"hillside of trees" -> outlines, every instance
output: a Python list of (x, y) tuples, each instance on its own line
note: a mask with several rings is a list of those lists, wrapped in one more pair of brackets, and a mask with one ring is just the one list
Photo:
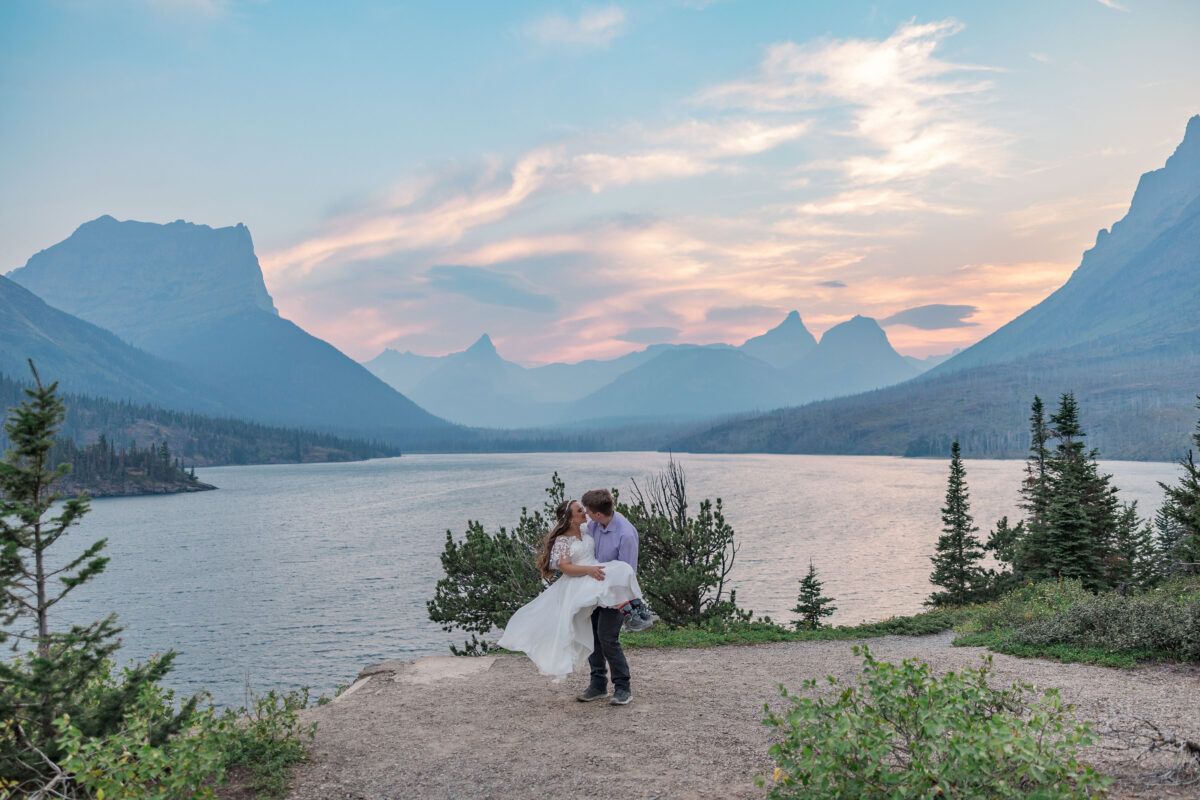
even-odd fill
[(954, 439), (959, 441), (965, 458), (1020, 458), (1026, 453), (1031, 443), (1027, 422), (1029, 396), (1055, 397), (1073, 391), (1082, 413), (1091, 421), (1090, 442), (1112, 459), (1173, 461), (1186, 452), (1200, 365), (1200, 352), (1174, 349), (1129, 356), (1090, 353), (1082, 349), (944, 374), (926, 374), (903, 384), (854, 396), (775, 411), (759, 417), (715, 423), (700, 432), (675, 438), (668, 446), (677, 452), (753, 452), (944, 457)]
[[(177, 459), (181, 470), (199, 466), (345, 461), (401, 455), (396, 448), (379, 442), (341, 438), (334, 435), (292, 428), (274, 427), (232, 419), (211, 417), (184, 411), (173, 411), (126, 402), (65, 394), (66, 418), (58, 436), (63, 461), (74, 461), (77, 470), (86, 469), (85, 463), (107, 464), (124, 450), (127, 466), (136, 469), (149, 469), (154, 457), (147, 455), (151, 449), (160, 451), (165, 443), (172, 465)], [(25, 399), (24, 390), (27, 385), (0, 374), (0, 407), (14, 408)], [(103, 436), (110, 455), (90, 451), (86, 446), (98, 444)], [(4, 433), (0, 430), (0, 447), (7, 449), (9, 444)]]

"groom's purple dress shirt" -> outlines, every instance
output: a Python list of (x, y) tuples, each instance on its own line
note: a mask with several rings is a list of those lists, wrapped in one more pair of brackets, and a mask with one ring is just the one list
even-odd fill
[(608, 525), (603, 527), (594, 520), (588, 521), (588, 532), (594, 539), (596, 560), (601, 563), (618, 560), (628, 563), (636, 573), (637, 569), (638, 553), (638, 532), (628, 520), (618, 512), (615, 512)]

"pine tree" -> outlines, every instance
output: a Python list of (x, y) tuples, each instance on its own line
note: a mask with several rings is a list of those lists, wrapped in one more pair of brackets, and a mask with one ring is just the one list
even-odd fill
[(933, 593), (927, 602), (933, 605), (963, 605), (975, 599), (984, 588), (986, 574), (979, 564), (983, 554), (983, 545), (975, 535), (978, 530), (969, 512), (970, 507), (965, 469), (962, 463), (959, 441), (955, 440), (950, 448), (952, 457), (945, 505), (942, 510), (943, 534), (937, 542), (936, 554), (930, 558), (935, 567), (930, 579), (933, 584), (944, 587), (946, 591)]
[[(1160, 542), (1164, 549), (1165, 571), (1171, 573), (1200, 574), (1200, 466), (1196, 463), (1193, 450), (1189, 450), (1186, 456), (1179, 461), (1183, 471), (1178, 483), (1173, 485), (1159, 484), (1166, 494), (1160, 512), (1163, 521), (1158, 526)], [(1200, 420), (1192, 437), (1197, 451), (1200, 451)], [(1200, 401), (1196, 407), (1200, 411)]]
[(1111, 557), (1116, 556), (1115, 539), (1119, 523), (1120, 510), (1115, 488), (1109, 484), (1111, 476), (1100, 474), (1095, 450), (1085, 451), (1082, 439), (1086, 436), (1079, 421), (1077, 404), (1071, 392), (1061, 396), (1059, 409), (1051, 418), (1051, 436), (1058, 442), (1046, 465), (1046, 478), (1049, 501), (1044, 527), (1035, 546), (1025, 549), (1029, 557), (1028, 574), (1034, 578), (1079, 578), (1088, 589), (1108, 588)]
[(1014, 582), (1019, 582), (1028, 573), (1038, 574), (1041, 565), (1049, 560), (1049, 544), (1048, 522), (1051, 500), (1048, 466), (1052, 455), (1048, 445), (1052, 433), (1046, 422), (1044, 404), (1040, 396), (1035, 395), (1029, 416), (1031, 445), (1025, 468), (1025, 476), (1021, 489), (1021, 505), (1026, 513), (1021, 536), (1012, 549), (1012, 559)]
[(1108, 584), (1123, 591), (1146, 589), (1158, 582), (1161, 559), (1151, 525), (1138, 517), (1136, 500), (1128, 504), (1122, 504), (1117, 520), (1114, 541), (1114, 553), (1109, 560)]
[[(61, 754), (52, 722), (66, 713), (86, 738), (102, 738), (120, 729), (125, 712), (133, 706), (144, 689), (170, 671), (174, 651), (126, 670), (123, 684), (106, 683), (112, 655), (120, 644), (114, 615), (85, 627), (73, 626), (66, 632), (52, 631), (50, 610), (69, 593), (102, 573), (109, 559), (100, 555), (106, 540), (98, 540), (73, 558), (61, 559), (47, 554), (90, 509), (87, 496), (63, 500), (53, 485), (70, 471), (70, 463), (51, 468), (51, 449), (65, 413), (55, 382), (44, 387), (31, 361), (35, 383), (4, 426), (12, 446), (0, 464), (0, 641), (16, 639), (14, 650), (22, 645), (30, 652), (0, 664), (0, 718), (13, 723), (0, 738), (0, 778), (37, 784), (46, 758), (56, 762)], [(149, 735), (155, 745), (181, 729), (194, 710), (198, 698), (191, 699), (178, 714), (159, 721)]]
[(821, 619), (831, 615), (836, 611), (836, 606), (832, 606), (833, 598), (822, 596), (823, 582), (818, 579), (815, 567), (810, 559), (809, 571), (804, 578), (800, 579), (800, 588), (798, 596), (798, 604), (791, 610), (799, 616), (793, 623), (796, 630), (816, 630), (822, 627)]

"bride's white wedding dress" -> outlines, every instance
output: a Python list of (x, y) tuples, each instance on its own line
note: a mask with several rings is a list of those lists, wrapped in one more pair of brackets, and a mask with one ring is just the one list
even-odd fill
[[(560, 576), (550, 587), (513, 614), (498, 643), (501, 648), (525, 652), (542, 674), (554, 676), (556, 683), (575, 669), (584, 667), (593, 648), (593, 635), (590, 617), (595, 606), (613, 607), (642, 596), (633, 568), (621, 560), (602, 563), (605, 569), (603, 582), (588, 576)], [(559, 536), (551, 551), (550, 567), (556, 570), (562, 555), (569, 554), (571, 564), (586, 566), (596, 565), (593, 537), (584, 531), (581, 538)]]

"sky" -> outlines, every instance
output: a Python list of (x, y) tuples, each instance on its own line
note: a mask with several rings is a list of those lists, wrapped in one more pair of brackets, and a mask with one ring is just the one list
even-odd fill
[(971, 345), (1063, 284), (1097, 234), (1124, 214), (1140, 174), (1162, 166), (1200, 106), (1200, 4), (1190, 0), (1051, 0), (991, 2), (753, 2), (749, 0), (646, 0), (612, 3), (482, 2), (309, 2), (274, 0), (6, 0), (0, 6), (0, 273), (9, 271), (94, 217), (249, 226), (271, 295), (282, 315), (362, 361), (389, 347), (433, 356), (464, 349), (486, 331), (504, 357), (526, 364), (613, 357), (658, 342), (738, 343), (777, 324), (794, 308), (815, 335), (859, 313), (880, 320), (897, 351), (920, 357)]

